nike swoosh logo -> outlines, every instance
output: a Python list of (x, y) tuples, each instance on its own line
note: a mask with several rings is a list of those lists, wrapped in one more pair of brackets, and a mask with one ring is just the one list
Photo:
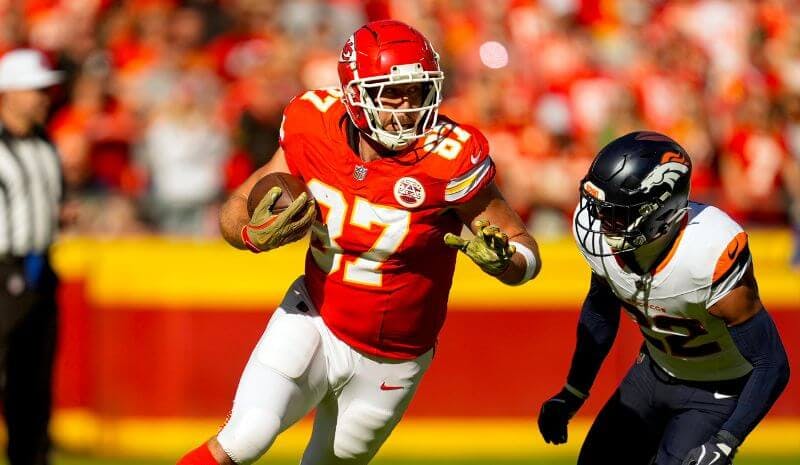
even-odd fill
[(475, 153), (470, 156), (470, 160), (473, 165), (477, 164), (480, 158), (481, 154), (481, 152), (476, 152), (478, 153)]
[(701, 445), (701, 452), (696, 462), (694, 462), (695, 464), (702, 463), (703, 458), (705, 457), (706, 449), (704, 445)]
[(380, 384), (380, 389), (384, 391), (398, 390), (403, 389), (403, 386), (394, 386), (386, 385), (385, 381), (384, 383), (383, 381), (381, 385)]
[(719, 400), (726, 399), (734, 397), (733, 395), (729, 395), (723, 394), (716, 392), (714, 392), (713, 395), (714, 398)]
[(739, 244), (737, 240), (735, 243), (735, 248), (731, 251), (732, 250), (728, 249), (728, 256), (731, 260), (732, 259), (736, 256), (736, 254), (739, 248)]
[(713, 465), (720, 457), (721, 455), (720, 453), (715, 451), (714, 453), (715, 455), (714, 459), (709, 463), (709, 465)]

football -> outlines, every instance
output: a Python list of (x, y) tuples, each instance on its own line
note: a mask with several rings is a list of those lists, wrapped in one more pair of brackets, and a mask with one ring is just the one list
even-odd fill
[(247, 204), (248, 216), (252, 216), (255, 209), (263, 198), (271, 188), (276, 186), (282, 188), (282, 193), (276, 201), (272, 211), (273, 215), (279, 213), (286, 209), (302, 192), (306, 192), (310, 199), (312, 195), (308, 190), (306, 184), (298, 178), (288, 173), (277, 172), (268, 174), (262, 178), (254, 185), (249, 194)]

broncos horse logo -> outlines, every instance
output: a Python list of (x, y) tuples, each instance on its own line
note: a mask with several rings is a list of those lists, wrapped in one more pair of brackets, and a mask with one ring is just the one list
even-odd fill
[(674, 188), (678, 180), (689, 171), (689, 166), (683, 163), (676, 161), (669, 161), (659, 165), (650, 172), (641, 182), (640, 188), (644, 193), (648, 193), (655, 188), (664, 184), (668, 184), (670, 192)]

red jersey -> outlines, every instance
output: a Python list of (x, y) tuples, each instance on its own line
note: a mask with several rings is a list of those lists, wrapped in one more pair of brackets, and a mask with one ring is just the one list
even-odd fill
[(396, 359), (412, 359), (431, 349), (444, 322), (457, 251), (444, 245), (443, 236), (448, 232), (459, 234), (463, 224), (451, 208), (472, 198), (493, 179), (495, 172), (485, 137), (474, 128), (459, 125), (442, 116), (434, 131), (397, 155), (364, 163), (347, 143), (348, 114), (340, 100), (341, 92), (336, 88), (309, 91), (293, 99), (285, 109), (280, 140), (291, 172), (305, 181), (319, 206), (305, 265), (306, 286), (315, 305), (332, 332), (349, 345), (367, 354)]

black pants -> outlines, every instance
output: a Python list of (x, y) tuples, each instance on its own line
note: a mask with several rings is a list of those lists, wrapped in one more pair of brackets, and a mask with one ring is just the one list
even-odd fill
[(736, 407), (737, 396), (747, 379), (719, 382), (700, 383), (680, 381), (669, 376), (652, 361), (644, 349), (635, 363), (595, 420), (582, 447), (578, 461), (578, 465), (680, 465), (689, 450), (702, 444), (718, 431)]
[(48, 430), (52, 401), (52, 372), (57, 332), (56, 277), (48, 263), (45, 267), (37, 285), (25, 284), (23, 267), (20, 260), (3, 260), (0, 264), (0, 373), (3, 389), (3, 407), (8, 435), (8, 457), (11, 465), (44, 465), (49, 463), (50, 440)]

